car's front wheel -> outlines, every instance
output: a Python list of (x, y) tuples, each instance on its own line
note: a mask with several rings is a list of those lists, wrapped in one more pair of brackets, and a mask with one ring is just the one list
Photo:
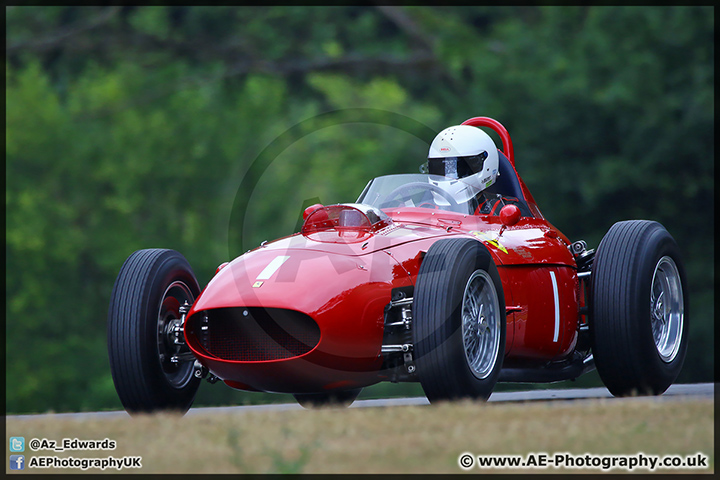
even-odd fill
[(683, 365), (688, 343), (688, 294), (686, 277), (677, 243), (662, 225), (654, 221), (635, 220), (619, 222), (612, 226), (599, 245), (595, 256), (591, 278), (591, 322), (592, 350), (599, 375), (610, 392), (616, 396), (661, 394), (675, 381)]
[(478, 241), (470, 239), (442, 239), (433, 244), (425, 256), (420, 267), (414, 293), (413, 314), (413, 345), (418, 377), (426, 395), (431, 402), (467, 398), (487, 400), (498, 379), (503, 361), (506, 333), (506, 319), (503, 289), (497, 268), (487, 248)]
[(174, 250), (158, 249), (147, 249), (134, 252), (121, 267), (112, 292), (108, 316), (108, 349), (112, 377), (123, 407), (130, 413), (147, 412), (162, 410), (187, 411), (194, 400), (200, 381), (194, 374), (194, 358), (185, 344), (182, 329), (180, 308), (186, 303), (191, 306), (201, 291), (191, 268), (184, 256)]

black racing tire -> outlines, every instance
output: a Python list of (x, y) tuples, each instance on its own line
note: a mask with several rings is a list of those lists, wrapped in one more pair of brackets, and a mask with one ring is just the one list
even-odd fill
[(324, 407), (336, 407), (345, 408), (350, 406), (356, 399), (361, 392), (362, 388), (347, 390), (341, 390), (330, 392), (307, 394), (295, 394), (293, 395), (297, 402), (306, 409), (310, 409)]
[(615, 396), (644, 395), (658, 395), (664, 392), (676, 379), (683, 365), (688, 345), (688, 293), (686, 276), (678, 245), (662, 225), (653, 221), (633, 220), (614, 223), (598, 247), (592, 267), (590, 305), (591, 310), (590, 325), (593, 357), (599, 374), (606, 387)]
[(167, 410), (183, 413), (190, 409), (201, 380), (194, 375), (193, 360), (175, 365), (168, 359), (178, 348), (187, 353), (187, 347), (171, 344), (164, 332), (170, 322), (180, 320), (179, 307), (186, 301), (191, 305), (199, 295), (200, 289), (194, 273), (184, 256), (174, 250), (160, 249), (147, 249), (137, 251), (130, 255), (121, 267), (112, 292), (108, 315), (108, 348), (111, 371), (116, 390), (125, 409), (131, 414)]
[[(487, 400), (498, 380), (504, 357), (506, 330), (506, 317), (504, 295), (498, 270), (488, 249), (478, 241), (466, 238), (440, 239), (430, 247), (421, 264), (414, 292), (412, 336), (417, 375), (424, 391), (431, 403), (465, 398)], [(468, 354), (464, 340), (469, 341)], [(477, 352), (471, 348), (477, 342)]]

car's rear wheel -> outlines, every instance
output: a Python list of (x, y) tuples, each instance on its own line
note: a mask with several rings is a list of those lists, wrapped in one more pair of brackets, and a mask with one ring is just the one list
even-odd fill
[(413, 346), (418, 378), (430, 402), (467, 398), (487, 400), (497, 382), (503, 361), (506, 332), (506, 319), (503, 289), (497, 268), (487, 248), (479, 242), (471, 239), (442, 239), (433, 244), (426, 254), (420, 267), (414, 293), (413, 314)]
[(687, 350), (688, 334), (688, 294), (686, 277), (677, 243), (661, 224), (652, 221), (637, 220), (620, 222), (612, 226), (599, 245), (594, 261), (591, 279), (591, 329), (593, 354), (599, 375), (610, 392), (616, 396), (661, 394), (675, 381), (682, 367)]
[(297, 402), (302, 406), (309, 409), (323, 407), (348, 407), (353, 403), (363, 389), (359, 388), (358, 389), (344, 390), (329, 392), (309, 394), (295, 394), (293, 395)]
[(121, 267), (112, 292), (108, 316), (108, 349), (112, 376), (117, 392), (124, 407), (130, 413), (164, 410), (187, 411), (194, 399), (201, 380), (194, 375), (193, 360), (185, 343), (182, 331), (180, 307), (187, 303), (191, 306), (201, 291), (188, 261), (177, 251), (162, 249), (147, 249), (134, 252)]

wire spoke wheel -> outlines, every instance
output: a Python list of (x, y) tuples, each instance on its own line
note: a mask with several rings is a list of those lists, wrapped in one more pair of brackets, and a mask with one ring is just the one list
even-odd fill
[(173, 357), (190, 351), (182, 338), (182, 324), (181, 315), (179, 311), (180, 307), (186, 303), (190, 305), (194, 303), (195, 297), (187, 284), (182, 281), (176, 281), (167, 287), (162, 298), (158, 313), (157, 330), (158, 358), (166, 378), (170, 384), (177, 388), (181, 388), (192, 379), (193, 371), (193, 361), (173, 361)]
[(194, 358), (184, 341), (181, 309), (186, 302), (191, 305), (200, 294), (198, 282), (187, 260), (178, 251), (163, 249), (146, 249), (137, 251), (130, 255), (121, 268), (113, 288), (108, 314), (108, 350), (111, 372), (117, 393), (125, 409), (132, 414), (162, 410), (185, 412), (191, 406), (201, 380), (194, 375)]
[(651, 289), (651, 319), (653, 338), (660, 357), (665, 362), (671, 362), (677, 355), (681, 343), (684, 319), (684, 309), (682, 285), (678, 269), (672, 258), (664, 255), (658, 262), (654, 271)]
[(504, 296), (499, 272), (488, 249), (481, 243), (472, 238), (440, 239), (430, 247), (421, 264), (414, 292), (412, 338), (418, 378), (427, 397), (432, 402), (465, 398), (485, 400), (489, 397), (499, 377), (505, 349), (506, 327)]
[(599, 244), (593, 264), (591, 278), (591, 306), (590, 325), (593, 354), (598, 372), (606, 387), (614, 396), (661, 394), (676, 380), (682, 368), (688, 347), (688, 297), (687, 282), (678, 245), (664, 227), (655, 221), (633, 220), (615, 223)]
[(471, 276), (465, 288), (462, 311), (462, 335), (466, 359), (473, 374), (479, 379), (485, 379), (494, 368), (497, 358), (496, 354), (500, 340), (500, 335), (497, 294), (493, 283), (488, 273), (482, 270), (477, 270)]

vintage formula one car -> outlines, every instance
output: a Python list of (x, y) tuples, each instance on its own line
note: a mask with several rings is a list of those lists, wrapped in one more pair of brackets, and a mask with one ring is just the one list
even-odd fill
[[(202, 377), (240, 390), (292, 393), (301, 405), (352, 403), (362, 388), (382, 381), (420, 383), (430, 402), (463, 398), (488, 399), (497, 382), (552, 382), (573, 379), (595, 368), (612, 395), (661, 394), (677, 378), (687, 352), (688, 298), (686, 278), (677, 243), (660, 223), (643, 220), (622, 221), (612, 226), (594, 252), (583, 240), (571, 241), (545, 219), (516, 169), (510, 135), (498, 121), (478, 116), (438, 134), (431, 148), (429, 173), (385, 176), (371, 180), (355, 203), (308, 207), (301, 232), (264, 244), (219, 267), (202, 293), (191, 268), (181, 253), (163, 248), (135, 251), (122, 266), (113, 289), (108, 318), (108, 347), (113, 380), (124, 408), (131, 413), (167, 409), (185, 411), (191, 406)], [(478, 127), (490, 127), (502, 138), (502, 152), (493, 146), (466, 154), (459, 143), (461, 134), (490, 136)]]

